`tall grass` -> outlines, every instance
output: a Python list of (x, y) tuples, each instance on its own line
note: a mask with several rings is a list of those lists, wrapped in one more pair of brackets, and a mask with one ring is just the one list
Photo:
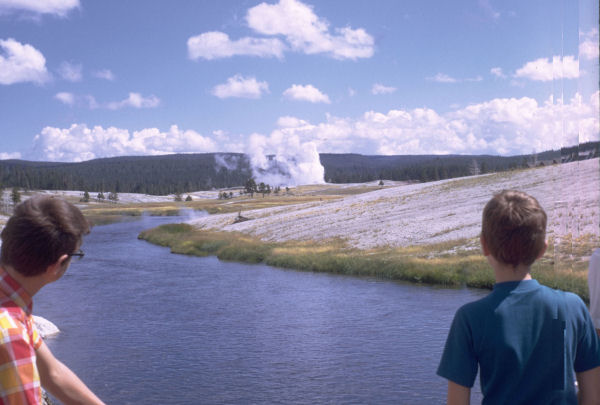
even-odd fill
[[(334, 240), (314, 242), (265, 242), (242, 233), (223, 232), (200, 230), (186, 224), (168, 224), (142, 232), (138, 237), (152, 243), (170, 247), (173, 253), (201, 256), (214, 255), (223, 260), (253, 263), (263, 263), (278, 267), (308, 271), (372, 277), (454, 287), (463, 286), (491, 289), (494, 283), (494, 275), (485, 258), (475, 249), (460, 249), (474, 244), (474, 240), (462, 240), (432, 245), (414, 246), (403, 248), (376, 249), (367, 251), (347, 248), (342, 240)], [(587, 270), (570, 268), (564, 269), (557, 268), (550, 259), (534, 264), (531, 275), (542, 283), (551, 287), (574, 292), (588, 302)]]

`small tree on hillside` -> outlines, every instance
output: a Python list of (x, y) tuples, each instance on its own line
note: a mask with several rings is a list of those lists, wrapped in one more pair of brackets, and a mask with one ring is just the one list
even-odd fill
[(19, 191), (17, 187), (14, 187), (12, 190), (11, 195), (11, 199), (14, 205), (18, 204), (21, 200), (21, 196)]
[(182, 199), (182, 194), (180, 193), (175, 193), (174, 201), (176, 202), (180, 202), (184, 199)]
[(267, 191), (267, 189), (265, 183), (261, 182), (258, 186), (258, 192), (262, 194), (262, 195), (264, 199), (265, 194)]
[(98, 193), (97, 198), (98, 199), (100, 200), (104, 200), (105, 198), (104, 194), (102, 191)]
[(83, 196), (81, 200), (83, 202), (87, 202), (85, 203), (89, 202), (90, 198), (89, 192), (87, 190), (85, 191), (84, 192)]
[(185, 200), (187, 202), (188, 202), (192, 201), (192, 197), (189, 195), (188, 195)]
[(245, 192), (251, 194), (251, 197), (253, 197), (253, 195), (257, 190), (257, 186), (255, 181), (253, 178), (249, 178), (251, 179), (248, 179), (245, 185)]

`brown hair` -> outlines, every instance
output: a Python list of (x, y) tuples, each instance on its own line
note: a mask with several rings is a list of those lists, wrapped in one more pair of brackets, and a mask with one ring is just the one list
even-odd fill
[(35, 196), (16, 206), (13, 215), (6, 224), (0, 235), (2, 240), (0, 263), (10, 266), (20, 273), (26, 276), (35, 276), (43, 273), (49, 265), (57, 262), (61, 255), (74, 253), (84, 234), (89, 233), (90, 228), (89, 224), (79, 209), (72, 204), (62, 199), (48, 196)]
[(523, 192), (512, 190), (505, 190), (496, 194), (485, 206), (482, 217), (482, 236), (489, 251), (496, 260), (515, 267), (521, 264), (529, 266), (536, 260), (544, 248), (547, 218), (546, 213), (535, 198)]

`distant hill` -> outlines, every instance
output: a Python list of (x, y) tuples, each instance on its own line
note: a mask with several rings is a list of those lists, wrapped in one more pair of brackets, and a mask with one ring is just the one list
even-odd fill
[[(132, 156), (97, 159), (75, 163), (53, 162), (39, 162), (19, 160), (0, 160), (0, 188), (18, 187), (29, 189), (108, 191), (141, 193), (157, 195), (242, 186), (252, 174), (247, 156), (239, 153), (208, 153), (204, 154), (182, 154), (155, 156)], [(321, 154), (320, 159), (325, 171), (325, 181), (336, 183), (350, 183), (371, 181), (380, 179), (414, 181), (428, 181), (528, 167), (568, 162), (600, 156), (600, 142), (592, 142), (555, 151), (549, 151), (533, 155), (523, 155), (507, 157), (484, 155), (416, 155), (394, 156), (368, 156), (356, 154)]]

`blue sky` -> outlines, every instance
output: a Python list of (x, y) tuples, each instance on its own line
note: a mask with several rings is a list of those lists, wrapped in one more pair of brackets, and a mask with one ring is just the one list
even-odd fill
[(197, 152), (245, 152), (253, 155), (319, 152), (377, 154), (512, 154), (528, 153), (598, 139), (598, 2), (594, 0), (462, 0), (452, 1), (414, 0), (329, 0), (207, 1), (105, 0), (0, 0), (0, 159), (18, 158), (31, 160), (78, 161), (110, 156)]

